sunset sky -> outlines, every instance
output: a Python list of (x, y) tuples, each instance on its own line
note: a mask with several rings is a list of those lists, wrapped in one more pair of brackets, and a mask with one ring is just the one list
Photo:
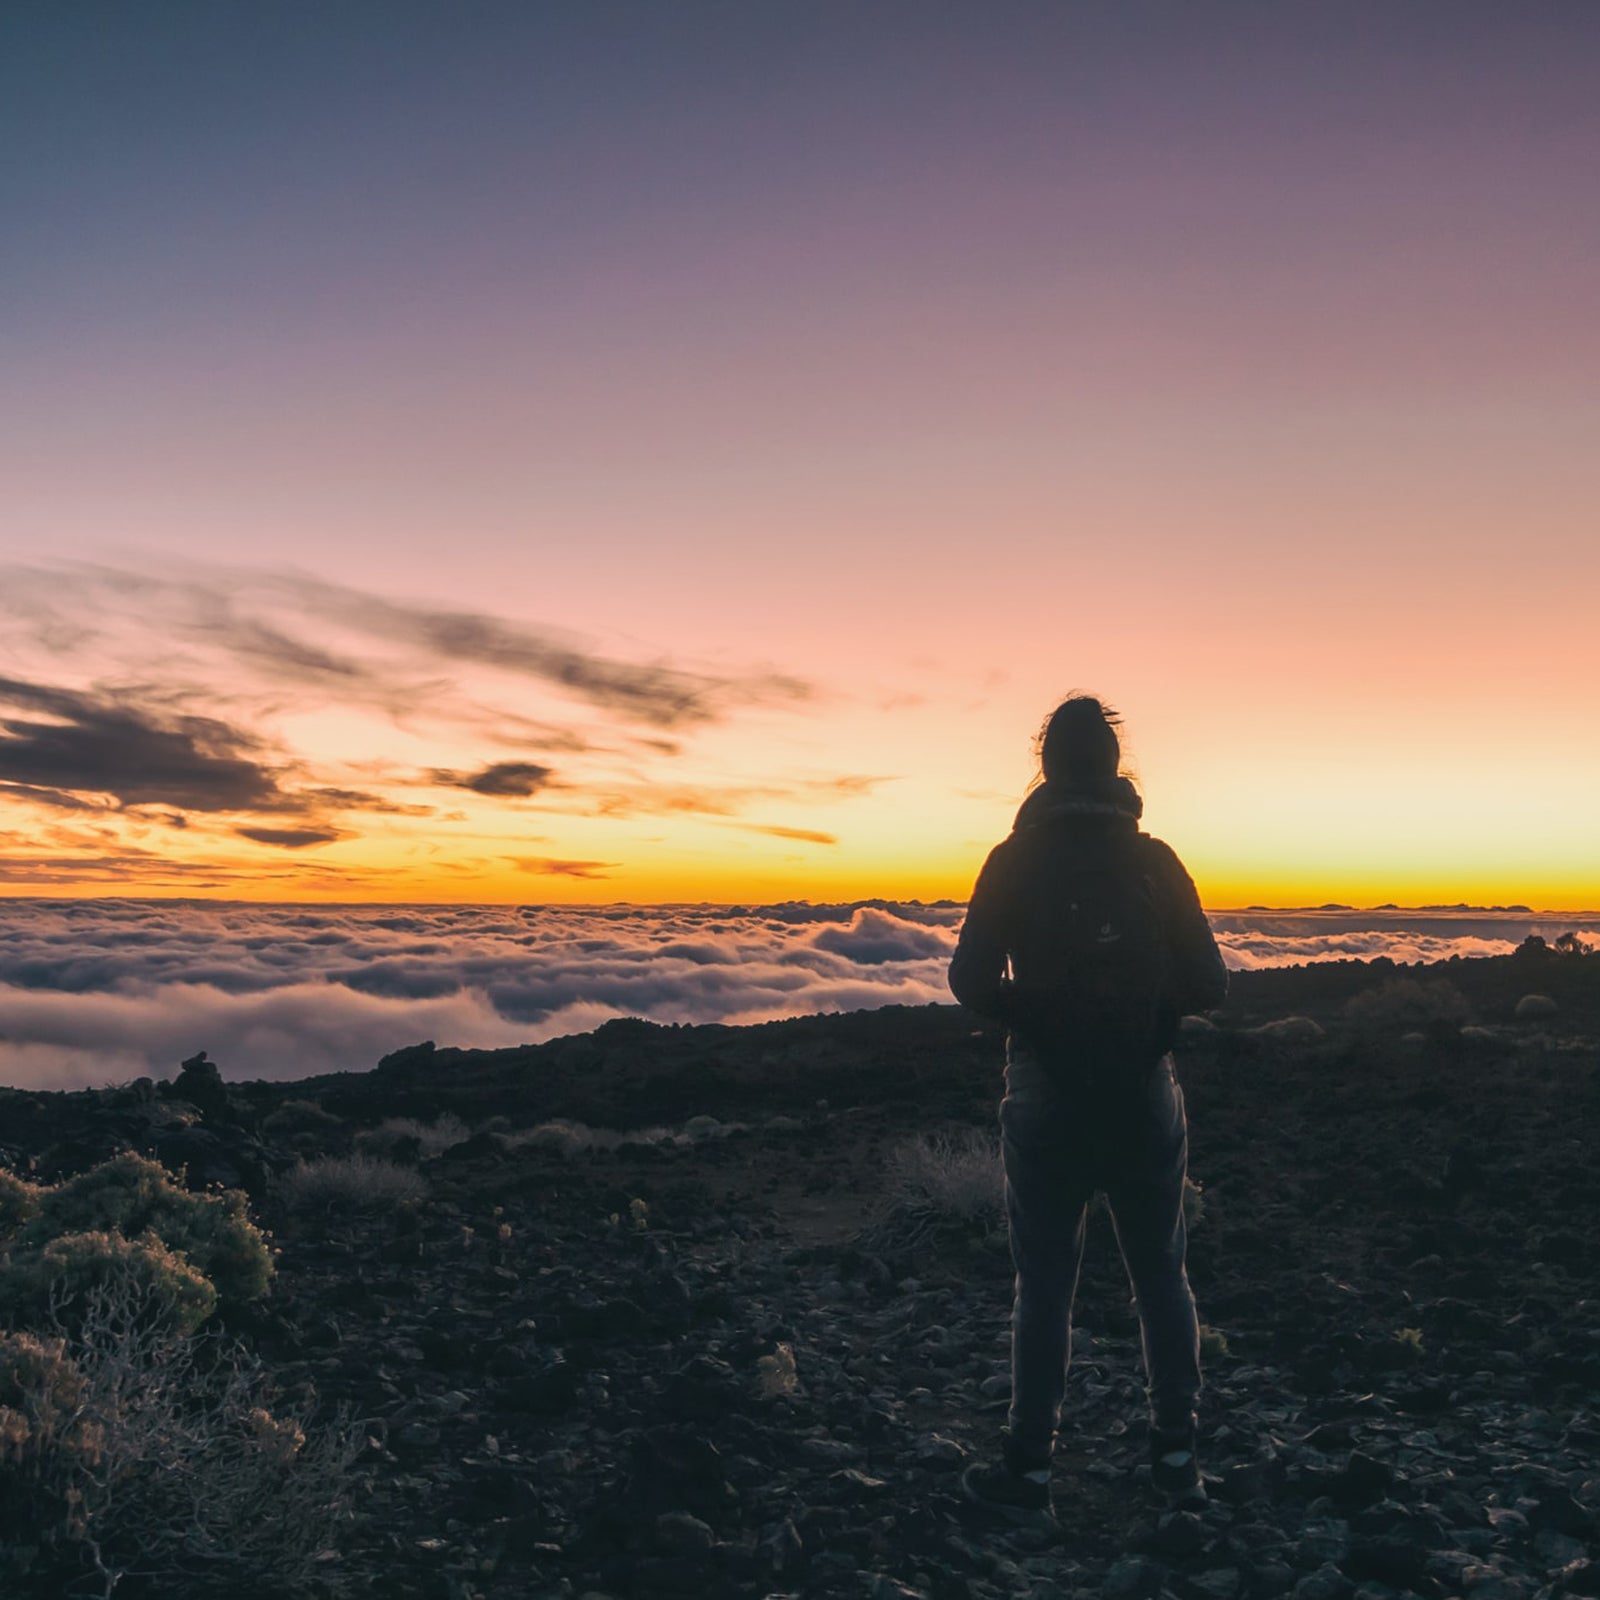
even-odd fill
[(1600, 8), (1586, 0), (1214, 4), (638, 3), (19, 3), (0, 18), (0, 893), (513, 903), (962, 897), (1032, 776), (1032, 732), (1066, 691), (1099, 691), (1121, 709), (1149, 826), (1184, 856), (1209, 906), (1457, 902), (1600, 907)]

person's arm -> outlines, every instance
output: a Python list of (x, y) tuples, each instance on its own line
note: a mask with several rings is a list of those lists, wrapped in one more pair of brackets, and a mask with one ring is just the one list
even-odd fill
[(1003, 844), (990, 853), (974, 887), (948, 973), (949, 986), (958, 1001), (981, 1016), (1004, 1024), (1010, 1021), (1013, 986), (1007, 974), (1008, 949), (1004, 848)]
[(1220, 1007), (1227, 994), (1228, 974), (1194, 884), (1176, 853), (1160, 841), (1152, 840), (1154, 859), (1162, 885), (1171, 967), (1171, 1003), (1178, 1016)]

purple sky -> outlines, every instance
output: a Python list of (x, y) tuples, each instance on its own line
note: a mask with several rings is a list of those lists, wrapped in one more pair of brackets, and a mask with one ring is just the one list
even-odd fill
[[(0, 850), (20, 887), (171, 892), (153, 857), (233, 894), (515, 899), (529, 860), (591, 869), (562, 891), (648, 899), (962, 893), (1028, 780), (1028, 733), (1066, 689), (1097, 688), (1127, 711), (1154, 825), (1182, 849), (1211, 900), (1466, 899), (1576, 905), (1600, 900), (1599, 674), (1600, 189), (1600, 8), (1584, 2), (1236, 5), (207, 4), (9, 4), (0, 21), (0, 677), (28, 687), (0, 710), (25, 726), (0, 745), (0, 790)], [(552, 677), (492, 683), (446, 655), (407, 663), (406, 693), (438, 716), (402, 730), (326, 675), (271, 695), (237, 649), (197, 666), (201, 621), (293, 587), (493, 620), (502, 630), (701, 683), (800, 685), (789, 697), (730, 691), (668, 752), (618, 708), (564, 702)], [(183, 835), (97, 773), (36, 759), (42, 703), (126, 711), (150, 737), (188, 737), (174, 718), (204, 716), (273, 793), (315, 793), (298, 814), (182, 810)], [(456, 822), (430, 774), (483, 772), (508, 761), (551, 767), (561, 791), (474, 799)], [(490, 735), (491, 712), (564, 729), (568, 755)], [(358, 815), (327, 797), (359, 791), (388, 809)], [(327, 646), (324, 617), (295, 646)]]

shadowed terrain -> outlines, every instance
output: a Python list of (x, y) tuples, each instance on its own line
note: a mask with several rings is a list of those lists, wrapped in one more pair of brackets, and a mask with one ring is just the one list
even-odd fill
[[(1002, 1040), (952, 1007), (892, 1009), (739, 1028), (614, 1022), (593, 1034), (501, 1051), (401, 1050), (369, 1073), (224, 1086), (207, 1072), (74, 1095), (0, 1092), (6, 1164), (51, 1180), (131, 1144), (204, 1181), (244, 1186), (281, 1252), (272, 1295), (231, 1322), (289, 1388), (367, 1418), (356, 1518), (329, 1543), (326, 1591), (435, 1598), (582, 1595), (977, 1597), (1084, 1593), (1205, 1600), (1293, 1593), (1305, 1600), (1600, 1594), (1592, 1548), (1600, 1509), (1600, 1263), (1592, 1246), (1600, 1219), (1600, 956), (1529, 951), (1424, 969), (1355, 962), (1237, 974), (1227, 1010), (1186, 1032), (1181, 1055), (1197, 1196), (1190, 1265), (1209, 1350), (1201, 1445), (1214, 1503), (1202, 1514), (1159, 1515), (1145, 1485), (1137, 1327), (1105, 1217), (1092, 1225), (1056, 1479), (1059, 1537), (997, 1526), (958, 1496), (959, 1467), (992, 1448), (1006, 1408), (1009, 1267), (983, 1154), (1001, 1084)], [(415, 1192), (308, 1191), (297, 1165), (358, 1154), (405, 1172)], [(907, 1150), (945, 1152), (947, 1188), (908, 1186)]]

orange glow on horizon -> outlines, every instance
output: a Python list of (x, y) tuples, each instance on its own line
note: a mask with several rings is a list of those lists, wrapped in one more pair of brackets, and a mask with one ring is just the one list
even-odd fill
[(1599, 209), (1593, 203), (1600, 7), (1510, 7), (1470, 20), (1437, 1), (1339, 26), (1330, 8), (1259, 7), (1220, 28), (1205, 6), (1173, 7), (1158, 31), (1127, 7), (932, 8), (909, 30), (885, 7), (652, 7), (647, 36), (624, 40), (599, 7), (498, 6), (464, 29), (440, 6), (374, 41), (358, 8), (322, 6), (291, 30), (267, 7), (208, 8), (205, 27), (128, 8), (25, 7), (0, 59), (0, 135), (23, 151), (6, 218), (22, 250), (0, 309), (0, 895), (521, 903), (963, 900), (1033, 777), (1032, 734), (1061, 695), (1081, 688), (1117, 706), (1150, 831), (1174, 846), (1211, 906), (1522, 904), (1553, 911), (1600, 907)]
[[(604, 874), (533, 874), (512, 869), (483, 875), (414, 873), (387, 876), (380, 887), (367, 882), (265, 881), (213, 887), (148, 882), (122, 888), (95, 880), (46, 885), (0, 885), (0, 898), (93, 898), (206, 899), (269, 903), (656, 905), (692, 903), (753, 906), (785, 902), (842, 903), (870, 900), (965, 903), (980, 863), (935, 872), (910, 865), (872, 872), (792, 863), (613, 870)], [(1433, 877), (1399, 879), (1315, 877), (1296, 873), (1241, 874), (1236, 870), (1211, 875), (1191, 860), (1189, 864), (1206, 910), (1218, 914), (1256, 908), (1303, 911), (1333, 905), (1365, 911), (1391, 905), (1399, 909), (1527, 907), (1533, 913), (1600, 913), (1600, 888), (1569, 883)]]

